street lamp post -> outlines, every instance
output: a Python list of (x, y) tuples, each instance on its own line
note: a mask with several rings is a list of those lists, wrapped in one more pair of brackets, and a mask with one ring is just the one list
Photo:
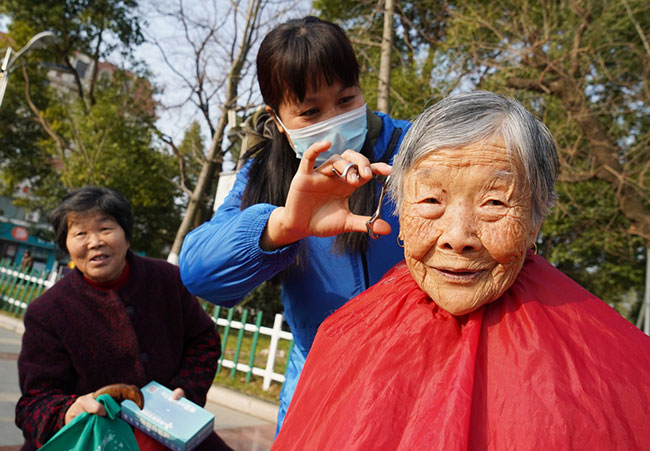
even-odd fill
[(14, 50), (10, 47), (8, 47), (0, 69), (0, 107), (4, 97), (9, 75), (16, 60), (26, 52), (33, 48), (41, 48), (46, 46), (56, 40), (56, 35), (51, 31), (43, 31), (33, 36), (24, 47), (19, 50), (12, 58), (11, 54)]

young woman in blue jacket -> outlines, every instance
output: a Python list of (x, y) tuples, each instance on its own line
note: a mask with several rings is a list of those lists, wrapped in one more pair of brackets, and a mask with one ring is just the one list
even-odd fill
[(191, 292), (215, 304), (230, 307), (241, 301), (256, 286), (276, 276), (281, 281), (284, 313), (295, 340), (280, 398), (278, 431), (286, 412), (303, 365), (319, 325), (330, 314), (381, 278), (386, 271), (404, 257), (397, 241), (398, 224), (391, 205), (384, 199), (380, 218), (372, 224), (373, 235), (384, 235), (378, 239), (369, 238), (366, 223), (376, 210), (382, 186), (376, 176), (390, 175), (390, 164), (410, 123), (368, 110), (359, 86), (359, 66), (349, 39), (338, 25), (309, 16), (279, 25), (266, 36), (260, 47), (257, 58), (258, 83), (266, 105), (265, 111), (253, 118), (235, 185), (212, 219), (186, 236), (179, 259), (182, 280)]

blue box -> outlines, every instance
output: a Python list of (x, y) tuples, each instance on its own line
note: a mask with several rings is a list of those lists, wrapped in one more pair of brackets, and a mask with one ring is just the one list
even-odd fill
[(144, 399), (144, 409), (140, 410), (134, 402), (126, 400), (121, 403), (121, 417), (128, 423), (154, 438), (169, 448), (175, 451), (190, 451), (200, 444), (212, 431), (214, 426), (214, 415), (196, 404), (184, 398), (177, 400), (171, 400), (172, 391), (157, 382), (153, 381), (142, 388)]

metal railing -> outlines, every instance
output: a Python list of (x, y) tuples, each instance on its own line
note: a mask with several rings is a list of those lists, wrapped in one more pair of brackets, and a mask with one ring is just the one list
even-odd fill
[(40, 271), (35, 269), (25, 272), (20, 271), (21, 266), (19, 263), (12, 265), (8, 262), (0, 262), (0, 307), (1, 309), (17, 316), (22, 317), (27, 306), (30, 302), (55, 283), (57, 277), (56, 273), (49, 274), (44, 270)]

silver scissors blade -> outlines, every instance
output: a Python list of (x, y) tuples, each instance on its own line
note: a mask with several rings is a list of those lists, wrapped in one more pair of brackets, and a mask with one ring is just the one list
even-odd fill
[[(386, 189), (390, 176), (376, 176), (377, 180), (382, 184), (382, 188), (380, 194), (377, 208), (374, 213), (371, 217), (366, 223), (367, 233), (371, 238), (376, 239), (380, 237), (380, 235), (373, 233), (372, 227), (375, 221), (381, 217), (381, 211), (384, 197), (386, 193)], [(383, 183), (381, 180), (383, 177)]]
[(345, 181), (348, 173), (349, 171), (353, 170), (357, 173), (357, 178), (359, 177), (358, 172), (358, 165), (354, 163), (349, 163), (344, 169), (344, 170), (341, 174), (336, 168), (332, 167), (332, 172), (340, 178)]

